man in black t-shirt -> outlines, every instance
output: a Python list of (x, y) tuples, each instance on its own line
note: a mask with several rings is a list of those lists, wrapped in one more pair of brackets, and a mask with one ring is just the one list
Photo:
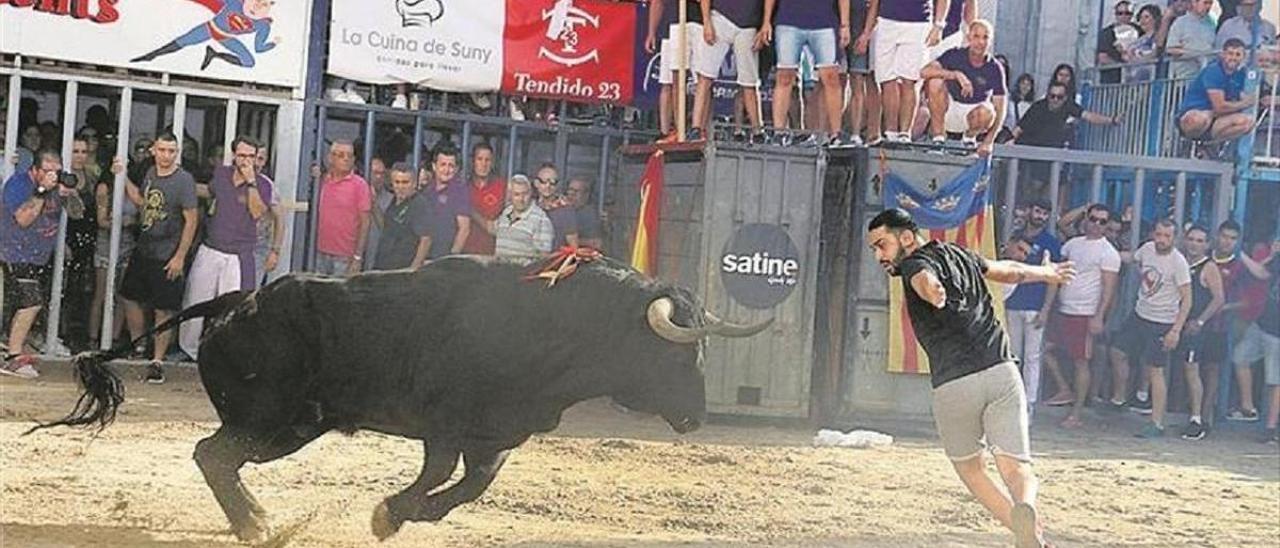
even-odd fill
[[(1008, 339), (996, 316), (986, 279), (1002, 283), (1066, 283), (1075, 276), (1071, 263), (1030, 265), (1015, 261), (989, 260), (957, 245), (924, 240), (909, 212), (889, 208), (869, 222), (867, 240), (887, 274), (901, 278), (911, 324), (917, 339), (930, 359), (934, 419), (945, 451), (966, 487), (1002, 524), (1014, 531), (1017, 547), (1043, 547), (1042, 533), (1034, 506), (1038, 483), (1031, 467), (1026, 396)], [(987, 475), (983, 458), (984, 445), (990, 449), (1009, 495), (1005, 495)]]
[(1118, 118), (1085, 110), (1076, 102), (1074, 97), (1067, 97), (1067, 88), (1059, 83), (1054, 83), (1049, 86), (1045, 98), (1035, 102), (1021, 118), (1013, 133), (1017, 144), (1046, 147), (1063, 148), (1071, 141), (1071, 131), (1073, 126), (1068, 123), (1076, 119), (1082, 119), (1088, 123), (1114, 126), (1119, 124)]

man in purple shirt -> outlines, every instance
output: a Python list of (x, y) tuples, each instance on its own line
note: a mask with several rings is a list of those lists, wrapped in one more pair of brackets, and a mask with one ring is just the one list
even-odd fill
[(851, 38), (850, 25), (850, 0), (838, 0), (834, 3), (830, 0), (765, 0), (762, 24), (757, 37), (757, 48), (773, 41), (776, 29), (777, 76), (772, 108), (774, 130), (786, 129), (792, 90), (795, 86), (800, 65), (801, 51), (807, 46), (822, 85), (827, 127), (831, 137), (835, 137), (840, 127), (843, 108), (843, 97), (837, 51), (848, 46)]
[(697, 74), (697, 85), (694, 104), (693, 125), (698, 137), (705, 134), (704, 122), (710, 118), (712, 82), (719, 76), (719, 70), (727, 53), (732, 50), (741, 97), (753, 135), (761, 130), (760, 106), (757, 91), (759, 84), (758, 56), (754, 44), (762, 18), (763, 0), (701, 0), (699, 5), (703, 22), (702, 43), (695, 48), (694, 69)]
[[(254, 251), (258, 241), (257, 221), (268, 213), (272, 199), (266, 178), (259, 174), (256, 167), (258, 143), (242, 135), (232, 142), (234, 158), (231, 166), (216, 167), (209, 185), (197, 185), (197, 194), (213, 201), (204, 242), (199, 246), (190, 270), (183, 306), (187, 307), (233, 291), (254, 289), (256, 277)], [(184, 322), (179, 328), (179, 347), (192, 358), (196, 360), (203, 324), (201, 318)]]
[(940, 42), (928, 49), (927, 58), (931, 61), (937, 59), (948, 50), (966, 45), (967, 31), (970, 24), (977, 19), (977, 6), (978, 0), (951, 0), (945, 16), (945, 25), (942, 29)]
[(434, 151), (432, 169), (434, 181), (424, 189), (422, 198), (426, 201), (430, 218), (428, 234), (431, 240), (429, 257), (434, 260), (447, 255), (461, 253), (471, 230), (471, 215), (472, 211), (470, 191), (466, 183), (458, 178), (457, 149), (449, 145), (439, 147)]
[(858, 39), (858, 50), (863, 51), (874, 39), (874, 59), (873, 68), (877, 81), (880, 85), (885, 123), (884, 139), (891, 142), (905, 143), (911, 140), (910, 131), (918, 100), (915, 84), (921, 78), (920, 71), (928, 62), (927, 49), (940, 43), (951, 0), (871, 0), (866, 25)]
[[(960, 133), (965, 146), (976, 147), (979, 156), (985, 157), (991, 154), (996, 132), (992, 129), (1002, 127), (1006, 106), (1005, 100), (1006, 92), (1004, 68), (987, 52), (993, 32), (990, 23), (984, 20), (976, 20), (968, 26), (968, 47), (951, 49), (925, 67), (921, 74), (925, 78), (930, 116), (929, 129), (933, 142), (941, 148), (946, 139), (944, 132)], [(976, 140), (982, 135), (986, 135), (980, 146)]]

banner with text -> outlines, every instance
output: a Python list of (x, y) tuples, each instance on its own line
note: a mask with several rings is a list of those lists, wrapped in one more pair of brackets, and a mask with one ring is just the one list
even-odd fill
[(252, 82), (291, 87), (300, 87), (304, 75), (311, 0), (76, 0), (0, 0), (0, 51), (36, 57), (241, 82)]
[(503, 66), (502, 51), (507, 0), (473, 0), (446, 2), (442, 0), (333, 0), (330, 30), (328, 72), (339, 77), (375, 84), (409, 83), (446, 91), (467, 92), (496, 90), (501, 82)]
[(501, 90), (513, 94), (576, 100), (624, 103), (631, 101), (634, 85), (636, 4), (598, 0), (469, 0), (461, 3), (438, 0), (385, 0), (375, 3), (352, 0), (334, 0), (330, 32), (328, 72), (339, 77), (376, 84), (408, 83), (446, 91), (469, 92)]
[(509, 0), (507, 4), (505, 41), (505, 56), (502, 91), (515, 94), (563, 98), (577, 101), (630, 103), (633, 92), (634, 37), (636, 29), (636, 8), (635, 4), (590, 0)]

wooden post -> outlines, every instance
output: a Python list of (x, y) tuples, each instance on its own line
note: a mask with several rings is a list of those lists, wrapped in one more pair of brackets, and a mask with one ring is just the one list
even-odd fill
[(684, 142), (686, 137), (687, 89), (687, 80), (688, 48), (686, 28), (687, 18), (687, 0), (677, 0), (678, 6), (678, 30), (676, 38), (677, 42), (677, 73), (673, 88), (676, 95), (676, 121), (677, 142)]

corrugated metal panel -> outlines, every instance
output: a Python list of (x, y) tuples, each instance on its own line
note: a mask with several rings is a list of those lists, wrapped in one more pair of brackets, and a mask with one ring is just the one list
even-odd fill
[(856, 298), (848, 300), (844, 336), (844, 367), (841, 388), (845, 414), (890, 411), (912, 415), (923, 415), (930, 412), (930, 384), (928, 375), (899, 374), (887, 372), (888, 336), (887, 305), (889, 278), (875, 259), (863, 238), (868, 221), (883, 209), (879, 180), (881, 168), (891, 171), (919, 188), (931, 191), (944, 184), (972, 164), (974, 158), (939, 155), (909, 151), (884, 151), (883, 161), (879, 156), (868, 157), (866, 151), (856, 151), (852, 155), (833, 158), (832, 162), (866, 163), (866, 168), (858, 203), (852, 213), (856, 220), (850, 267), (855, 269)]
[[(773, 315), (776, 324), (761, 335), (747, 339), (711, 339), (707, 347), (706, 360), (708, 408), (713, 412), (750, 415), (803, 417), (809, 414), (809, 394), (812, 357), (822, 197), (823, 167), (817, 150), (748, 149), (719, 144), (708, 161), (711, 167), (706, 180), (706, 202), (703, 219), (702, 264), (709, 265), (699, 288), (709, 310), (736, 321), (756, 321)], [(726, 292), (718, 268), (722, 252), (735, 231), (747, 223), (776, 224), (786, 231), (798, 250), (801, 267), (800, 280), (793, 292), (772, 310), (754, 310), (738, 304)], [(759, 403), (741, 399), (743, 394), (759, 394)]]

